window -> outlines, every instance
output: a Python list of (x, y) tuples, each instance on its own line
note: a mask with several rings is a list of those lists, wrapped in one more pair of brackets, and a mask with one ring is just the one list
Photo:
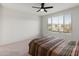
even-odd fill
[(59, 27), (59, 31), (62, 32), (63, 32), (64, 21), (63, 20), (63, 16), (59, 16), (59, 25), (58, 23)]
[(48, 30), (51, 31), (52, 29), (52, 25), (51, 27), (52, 21), (51, 23), (52, 19), (50, 18), (48, 18)]
[(52, 17), (52, 31), (58, 31), (58, 17)]
[(71, 15), (65, 15), (64, 18), (64, 32), (71, 32)]
[(67, 15), (56, 16), (50, 17), (48, 19), (48, 29), (49, 31), (58, 32), (63, 32), (67, 33), (71, 32), (71, 15), (69, 14)]

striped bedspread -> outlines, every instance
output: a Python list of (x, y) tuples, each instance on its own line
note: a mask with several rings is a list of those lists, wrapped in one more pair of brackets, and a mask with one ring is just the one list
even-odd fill
[(57, 38), (51, 37), (47, 37), (49, 38), (42, 37), (44, 38), (37, 38), (33, 40), (29, 43), (29, 54), (31, 54), (33, 56), (78, 56), (79, 54), (79, 41), (74, 41), (66, 42), (65, 40)]

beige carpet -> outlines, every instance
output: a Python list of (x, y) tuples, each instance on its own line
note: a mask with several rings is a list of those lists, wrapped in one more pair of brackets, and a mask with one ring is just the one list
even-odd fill
[(28, 51), (28, 42), (30, 42), (25, 40), (23, 41), (22, 41), (10, 44), (0, 46), (0, 56), (29, 56)]

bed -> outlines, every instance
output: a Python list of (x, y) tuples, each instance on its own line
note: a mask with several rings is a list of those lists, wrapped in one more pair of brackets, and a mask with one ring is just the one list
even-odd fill
[(71, 41), (67, 42), (63, 39), (61, 39), (53, 37), (43, 37), (41, 38), (37, 38), (32, 40), (29, 44), (29, 54), (33, 56), (78, 56), (79, 54), (79, 41)]

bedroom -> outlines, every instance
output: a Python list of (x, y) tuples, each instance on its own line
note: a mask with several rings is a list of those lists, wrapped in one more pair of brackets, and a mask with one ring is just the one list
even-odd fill
[[(35, 8), (32, 8), (32, 6), (40, 7), (41, 5), (41, 3), (1, 3), (0, 6), (0, 56), (32, 56), (29, 54), (29, 50), (34, 48), (28, 45), (32, 43), (31, 42), (35, 44), (35, 43), (31, 41), (34, 39), (40, 38), (42, 39), (44, 38), (45, 40), (43, 41), (41, 42), (45, 42), (44, 41), (47, 40), (45, 44), (52, 38), (53, 39), (63, 39), (61, 42), (64, 40), (64, 41), (63, 45), (65, 48), (64, 44), (65, 46), (68, 42), (72, 42), (73, 43), (69, 43), (69, 44), (76, 45), (74, 46), (73, 46), (71, 50), (67, 50), (71, 52), (72, 49), (72, 53), (66, 54), (67, 55), (76, 55), (78, 56), (79, 54), (79, 52), (77, 46), (79, 38), (79, 3), (44, 3), (45, 7), (53, 6), (53, 8), (49, 9), (45, 9), (48, 11), (46, 12), (43, 11), (35, 12), (40, 9)], [(30, 52), (36, 53), (32, 55), (43, 55), (36, 52), (32, 51)], [(48, 55), (45, 51), (45, 56)], [(77, 49), (77, 54), (76, 54), (75, 50)], [(62, 45), (63, 44), (61, 44), (59, 48), (62, 46)], [(70, 48), (71, 46), (69, 45), (68, 47)], [(36, 44), (40, 44), (38, 43), (36, 42)], [(51, 43), (52, 41), (54, 42), (52, 39)], [(52, 42), (51, 44), (53, 44)], [(65, 45), (64, 43), (65, 43), (66, 43)], [(45, 46), (44, 44), (43, 46)], [(51, 55), (53, 55), (52, 53)], [(55, 53), (54, 55), (56, 55)], [(58, 41), (57, 42), (58, 44)]]

